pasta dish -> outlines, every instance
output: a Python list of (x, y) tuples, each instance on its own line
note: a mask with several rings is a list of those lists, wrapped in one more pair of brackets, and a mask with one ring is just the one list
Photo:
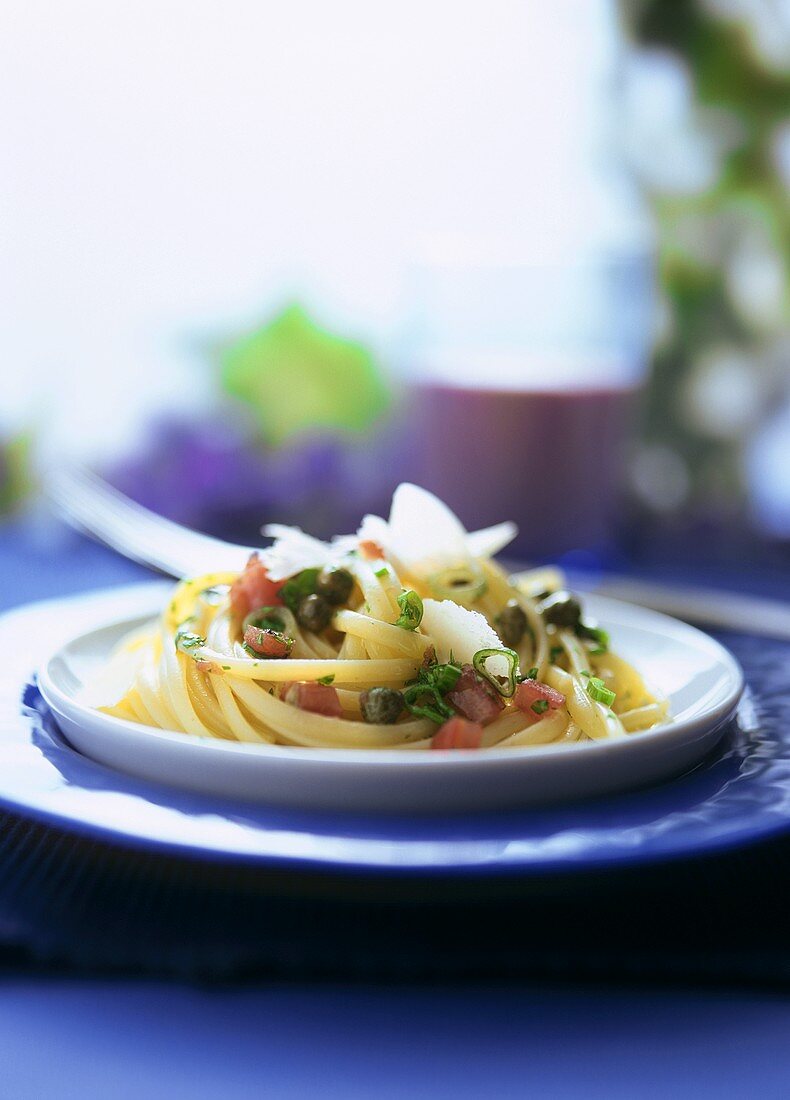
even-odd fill
[(179, 583), (157, 621), (126, 637), (88, 693), (91, 703), (110, 715), (151, 726), (207, 737), (309, 748), (435, 750), (504, 748), (627, 737), (667, 720), (667, 704), (648, 689), (639, 673), (612, 649), (606, 631), (586, 617), (580, 600), (567, 590), (557, 569), (539, 569), (512, 578), (492, 559), (516, 534), (508, 522), (470, 534), (441, 500), (408, 483), (395, 491), (389, 520), (367, 515), (357, 534), (322, 543), (295, 528), (273, 525), (263, 528), (273, 545), (252, 554), (243, 571), (190, 577)]

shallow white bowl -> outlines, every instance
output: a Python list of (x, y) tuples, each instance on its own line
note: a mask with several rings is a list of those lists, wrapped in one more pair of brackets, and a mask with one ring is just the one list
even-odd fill
[(668, 696), (673, 721), (622, 740), (473, 752), (329, 750), (250, 745), (165, 731), (105, 715), (78, 702), (78, 693), (123, 635), (157, 614), (168, 591), (159, 583), (135, 592), (133, 611), (128, 592), (119, 592), (117, 605), (105, 606), (102, 623), (57, 648), (38, 672), (40, 689), (68, 740), (83, 754), (113, 768), (155, 782), (226, 797), (292, 807), (393, 812), (440, 812), (530, 805), (587, 797), (645, 785), (686, 771), (713, 748), (735, 710), (743, 689), (743, 675), (735, 659), (716, 641), (692, 627), (664, 615), (601, 597), (586, 597), (585, 607), (611, 634), (613, 648), (641, 670), (650, 684)]

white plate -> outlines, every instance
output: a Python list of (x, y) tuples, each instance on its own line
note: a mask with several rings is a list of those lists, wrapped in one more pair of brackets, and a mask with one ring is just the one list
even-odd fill
[(692, 767), (716, 744), (743, 691), (743, 675), (735, 659), (716, 641), (692, 627), (664, 615), (602, 597), (586, 596), (585, 607), (611, 634), (613, 648), (637, 666), (651, 684), (669, 697), (672, 722), (621, 740), (474, 752), (415, 752), (352, 750), (321, 750), (242, 744), (156, 729), (105, 715), (80, 704), (76, 698), (85, 680), (94, 674), (122, 635), (159, 613), (168, 588), (154, 584), (122, 593), (91, 629), (59, 647), (44, 663), (39, 673), (39, 688), (69, 740), (84, 755), (127, 774), (189, 790), (282, 806), (370, 811), (433, 812), (542, 804), (634, 788), (676, 775)]

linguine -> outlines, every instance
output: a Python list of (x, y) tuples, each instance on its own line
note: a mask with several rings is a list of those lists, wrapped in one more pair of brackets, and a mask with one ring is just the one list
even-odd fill
[(91, 693), (93, 703), (109, 715), (164, 729), (251, 743), (342, 749), (506, 748), (626, 737), (667, 720), (667, 703), (648, 690), (640, 674), (611, 648), (607, 633), (588, 620), (556, 570), (538, 570), (511, 579), (491, 557), (514, 533), (509, 524), (468, 535), (442, 502), (412, 485), (397, 489), (389, 522), (368, 516), (357, 534), (325, 544), (291, 528), (267, 528), (276, 537), (273, 546), (253, 555), (243, 573), (214, 573), (181, 581), (157, 622), (126, 637)]

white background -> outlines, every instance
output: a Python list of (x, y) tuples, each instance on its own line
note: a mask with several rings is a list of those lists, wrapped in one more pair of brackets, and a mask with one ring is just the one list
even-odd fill
[(264, 318), (287, 296), (295, 292), (330, 323), (384, 345), (400, 325), (410, 270), (429, 237), (493, 236), (524, 258), (569, 252), (607, 220), (604, 103), (612, 85), (616, 45), (612, 9), (605, 0), (368, 3), (128, 2), (4, 0), (0, 36), (0, 188), (2, 421), (49, 420), (75, 444), (116, 445), (144, 409), (201, 399), (209, 384), (196, 345)]

